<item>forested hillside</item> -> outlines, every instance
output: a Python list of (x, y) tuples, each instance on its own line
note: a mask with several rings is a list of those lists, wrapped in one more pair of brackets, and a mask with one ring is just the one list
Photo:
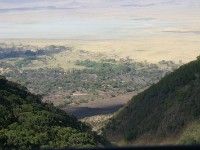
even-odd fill
[(13, 149), (52, 148), (66, 148), (73, 147), (77, 148), (84, 147), (93, 147), (102, 146), (105, 144), (105, 140), (91, 131), (90, 127), (85, 124), (80, 122), (73, 116), (68, 115), (63, 111), (57, 108), (50, 104), (42, 103), (40, 96), (34, 95), (28, 92), (26, 88), (20, 85), (6, 80), (4, 77), (0, 76), (0, 149)]
[(128, 141), (129, 143), (140, 144), (156, 144), (160, 143), (177, 144), (179, 143), (184, 144), (194, 144), (200, 143), (200, 139), (199, 135), (200, 131), (199, 125), (200, 109), (200, 60), (198, 57), (197, 60), (182, 66), (178, 69), (172, 73), (163, 78), (163, 79), (135, 97), (133, 97), (131, 101), (112, 118), (105, 128), (104, 131), (105, 136), (112, 141)]

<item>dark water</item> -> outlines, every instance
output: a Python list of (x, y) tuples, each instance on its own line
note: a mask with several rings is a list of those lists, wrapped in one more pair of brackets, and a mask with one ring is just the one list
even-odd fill
[(67, 113), (72, 114), (78, 118), (79, 119), (86, 118), (84, 117), (89, 117), (97, 115), (101, 115), (113, 113), (117, 111), (117, 110), (123, 106), (124, 105), (114, 105), (116, 106), (112, 106), (100, 108), (82, 107), (66, 108), (64, 109)]

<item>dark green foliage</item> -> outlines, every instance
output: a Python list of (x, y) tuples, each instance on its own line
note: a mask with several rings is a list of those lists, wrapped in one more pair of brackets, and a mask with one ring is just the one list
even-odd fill
[(20, 68), (25, 65), (27, 65), (31, 63), (31, 59), (30, 58), (26, 58), (26, 59), (19, 60), (19, 61), (15, 63), (15, 66), (19, 68)]
[(124, 136), (124, 138), (126, 141), (130, 141), (136, 138), (138, 133), (136, 132), (138, 131), (132, 130), (131, 131), (127, 131)]
[[(3, 63), (2, 67), (9, 68), (14, 71), (11, 71), (3, 74), (11, 80), (19, 83), (31, 89), (34, 93), (46, 95), (53, 92), (57, 91), (61, 91), (65, 92), (72, 93), (77, 91), (90, 94), (96, 98), (100, 98), (99, 92), (105, 92), (110, 95), (113, 94), (116, 96), (123, 93), (135, 91), (142, 89), (157, 82), (161, 77), (170, 71), (170, 69), (164, 69), (158, 68), (157, 64), (150, 64), (143, 62), (136, 62), (132, 60), (126, 59), (120, 61), (113, 59), (105, 59), (107, 60), (94, 61), (88, 60), (80, 61), (76, 61), (76, 65), (84, 66), (85, 68), (80, 70), (78, 69), (73, 69), (65, 70), (61, 68), (43, 68), (36, 70), (26, 70), (20, 71), (11, 66), (7, 66)], [(26, 58), (18, 61), (15, 65), (17, 67), (24, 67), (32, 62)], [(73, 95), (70, 100), (73, 102)]]
[(99, 64), (97, 62), (88, 60), (82, 61), (77, 60), (75, 64), (78, 65), (88, 67), (95, 67)]
[(189, 144), (190, 145), (199, 144), (199, 141), (194, 138), (186, 138), (188, 139), (183, 139), (185, 140), (181, 141), (181, 144), (188, 145)]
[(78, 121), (74, 116), (68, 115), (63, 111), (56, 108), (53, 105), (44, 103), (41, 102), (41, 97), (30, 93), (25, 88), (18, 84), (8, 81), (3, 77), (0, 76), (0, 140), (0, 149), (9, 149), (13, 148), (16, 149), (49, 148), (58, 148), (81, 147), (96, 147), (102, 145), (104, 140), (91, 131), (90, 127), (83, 123)]
[(131, 137), (131, 131), (137, 131), (137, 137), (141, 136), (145, 134), (151, 135), (151, 138), (164, 138), (172, 136), (176, 136), (188, 123), (196, 119), (200, 116), (200, 59), (199, 59), (182, 66), (178, 69), (172, 73), (163, 78), (163, 79), (135, 97), (120, 111), (116, 114), (112, 120), (110, 121), (105, 129), (104, 134), (107, 136), (112, 133), (113, 137), (121, 135), (122, 138), (124, 134), (126, 140), (132, 140), (136, 136)]

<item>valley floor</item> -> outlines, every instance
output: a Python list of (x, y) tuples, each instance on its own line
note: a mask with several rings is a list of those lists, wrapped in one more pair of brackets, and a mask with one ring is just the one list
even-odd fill
[(76, 116), (77, 118), (82, 119), (86, 117), (96, 116), (97, 115), (101, 115), (110, 114), (115, 112), (120, 108), (126, 104), (132, 97), (138, 93), (139, 92), (133, 91), (135, 92), (131, 92), (119, 95), (115, 97), (101, 99), (97, 99), (93, 101), (89, 101), (88, 103), (82, 103), (78, 105), (72, 106), (74, 107), (69, 107), (63, 108), (66, 112), (70, 113)]

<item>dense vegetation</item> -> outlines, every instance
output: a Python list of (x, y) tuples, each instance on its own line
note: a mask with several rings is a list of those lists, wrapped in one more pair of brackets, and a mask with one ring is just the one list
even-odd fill
[[(184, 138), (180, 136), (183, 130), (187, 127), (194, 121), (198, 120), (200, 116), (200, 59), (198, 58), (197, 60), (182, 66), (178, 69), (165, 77), (160, 81), (135, 97), (122, 109), (115, 115), (105, 128), (104, 132), (105, 136), (112, 140), (116, 140), (123, 139), (127, 141), (140, 142), (136, 140), (143, 139), (143, 143), (149, 144), (162, 142), (168, 138), (177, 138), (177, 140), (181, 138), (180, 143), (192, 144), (196, 143), (200, 143), (200, 139), (198, 134), (194, 135), (194, 131), (188, 136), (184, 134)], [(195, 126), (194, 130), (199, 132), (199, 127)], [(175, 140), (170, 143), (174, 143), (178, 142)], [(192, 129), (188, 130), (191, 131)]]
[(105, 144), (105, 140), (101, 137), (92, 132), (89, 126), (83, 123), (78, 121), (75, 117), (67, 114), (63, 111), (56, 108), (53, 105), (40, 102), (42, 97), (29, 93), (26, 88), (20, 85), (6, 80), (4, 77), (0, 76), (0, 149), (28, 149), (37, 148), (65, 148), (74, 147), (78, 148), (83, 147), (94, 147), (101, 146)]
[[(19, 60), (15, 65), (3, 63), (0, 66), (3, 68), (10, 68), (10, 71), (3, 73), (8, 79), (21, 84), (25, 86), (33, 92), (38, 94), (47, 95), (51, 93), (56, 92), (64, 93), (62, 98), (67, 104), (72, 102), (76, 99), (73, 97), (73, 93), (77, 91), (83, 93), (88, 94), (88, 97), (84, 97), (86, 101), (94, 99), (105, 95), (116, 96), (123, 93), (135, 91), (142, 89), (155, 83), (163, 76), (171, 71), (171, 67), (164, 69), (159, 68), (158, 65), (139, 62), (130, 61), (126, 59), (122, 61), (110, 60), (92, 61), (88, 60), (80, 61), (76, 61), (76, 65), (85, 67), (85, 69), (73, 69), (65, 70), (61, 68), (43, 68), (35, 70), (22, 70), (18, 68), (30, 63), (30, 60)], [(177, 67), (177, 65), (172, 63), (169, 66)]]
[[(121, 64), (115, 63), (102, 62), (98, 62), (86, 60), (87, 61), (78, 61), (78, 65), (86, 66), (91, 68), (82, 69), (82, 70), (77, 69), (73, 69), (66, 71), (61, 68), (46, 68), (35, 70), (25, 70), (21, 73), (18, 71), (6, 74), (7, 77), (11, 77), (16, 79), (18, 83), (23, 83), (27, 86), (33, 89), (37, 89), (39, 93), (46, 93), (54, 91), (58, 89), (58, 88), (68, 90), (74, 91), (91, 92), (95, 92), (95, 90), (108, 91), (112, 91), (112, 93), (119, 91), (119, 92), (128, 91), (132, 91), (136, 89), (140, 89), (146, 86), (150, 85), (160, 79), (160, 77), (166, 72), (162, 70), (159, 70), (155, 64), (151, 66), (137, 63), (128, 63), (122, 62)], [(136, 67), (141, 69), (135, 69)], [(90, 62), (86, 64), (85, 62)]]
[[(42, 94), (45, 100), (56, 101), (55, 99), (63, 101), (63, 105), (59, 105), (62, 107), (68, 106), (70, 104), (74, 103), (78, 104), (82, 102), (87, 102), (91, 100), (117, 96), (129, 92), (141, 90), (155, 83), (167, 74), (179, 66), (180, 65), (170, 61), (162, 61), (156, 64), (152, 64), (145, 61), (143, 62), (137, 62), (127, 57), (127, 58), (108, 57), (100, 54), (94, 54), (84, 50), (76, 51), (70, 47), (50, 45), (51, 46), (40, 47), (20, 44), (18, 45), (13, 44), (9, 45), (5, 43), (0, 43), (0, 74), (6, 76), (8, 80), (19, 83), (26, 87), (33, 93)], [(67, 62), (65, 67), (59, 64), (49, 67), (49, 64), (59, 62), (60, 57)], [(77, 92), (83, 95), (78, 97), (73, 94)], [(74, 57), (69, 59), (68, 55)], [(97, 59), (93, 59), (94, 55)], [(71, 68), (67, 66), (72, 66)], [(64, 56), (64, 59), (61, 57)]]

